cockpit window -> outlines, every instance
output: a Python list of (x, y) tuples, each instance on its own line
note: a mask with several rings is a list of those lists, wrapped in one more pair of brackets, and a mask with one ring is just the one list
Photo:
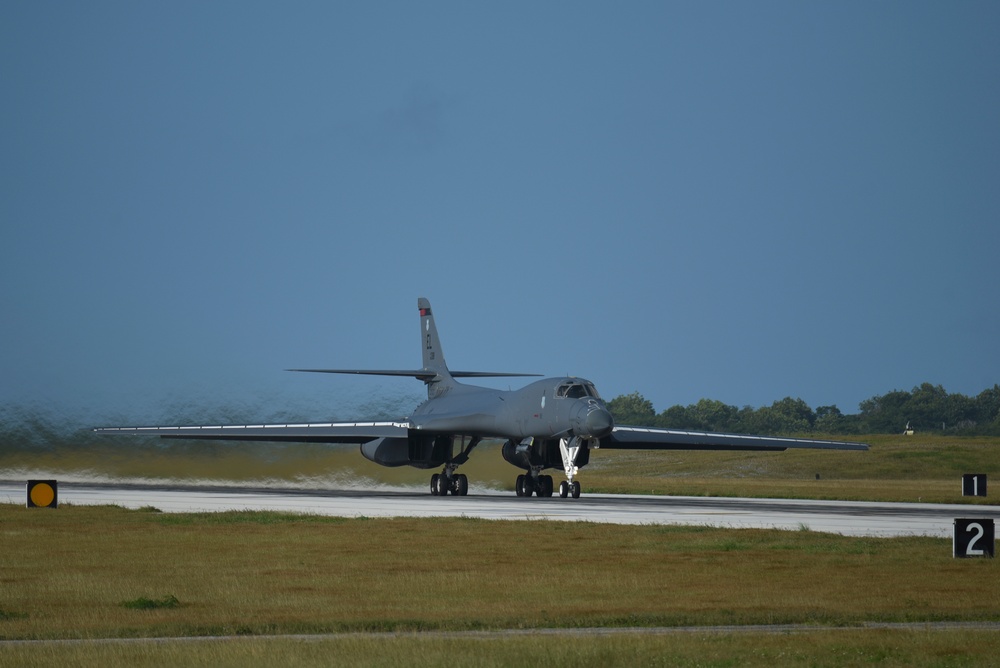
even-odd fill
[(600, 398), (594, 386), (590, 383), (572, 382), (562, 384), (557, 388), (556, 395), (557, 398), (582, 398), (589, 397)]

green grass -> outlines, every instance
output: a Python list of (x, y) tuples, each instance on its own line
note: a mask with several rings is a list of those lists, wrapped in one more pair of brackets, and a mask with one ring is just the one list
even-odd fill
[[(177, 515), (111, 507), (66, 506), (51, 512), (0, 504), (0, 639), (149, 638), (237, 635), (248, 639), (154, 644), (0, 645), (0, 665), (245, 665), (249, 663), (292, 665), (554, 665), (763, 665), (788, 662), (815, 665), (989, 665), (997, 656), (999, 634), (982, 631), (841, 630), (759, 635), (696, 633), (666, 635), (426, 637), (425, 631), (779, 624), (851, 626), (863, 622), (1000, 621), (1000, 563), (994, 560), (954, 560), (948, 540), (928, 538), (862, 539), (813, 532), (456, 519), (347, 519), (260, 512), (236, 512)], [(391, 632), (396, 635), (353, 635), (301, 640), (261, 635)]]
[[(996, 560), (952, 560), (950, 541), (930, 538), (869, 539), (815, 533), (658, 526), (631, 527), (585, 523), (476, 521), (456, 519), (335, 520), (306, 516), (233, 513), (175, 516), (104, 507), (67, 507), (47, 512), (0, 505), (0, 540), (19, 549), (5, 550), (3, 557), (0, 634), (4, 638), (89, 638), (229, 634), (305, 633), (558, 627), (800, 623), (849, 624), (861, 621), (1000, 620), (1000, 582)], [(146, 599), (152, 594), (179, 603), (143, 609), (123, 607), (122, 602)]]
[(143, 610), (164, 609), (170, 609), (180, 607), (180, 602), (174, 595), (167, 595), (161, 598), (153, 599), (145, 596), (141, 596), (135, 599), (124, 601), (120, 603), (121, 607), (129, 609)]

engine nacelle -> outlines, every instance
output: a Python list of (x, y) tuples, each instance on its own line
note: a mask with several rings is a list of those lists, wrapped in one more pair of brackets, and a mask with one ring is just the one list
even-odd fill
[(360, 449), (363, 456), (374, 463), (387, 467), (410, 466), (423, 469), (439, 467), (451, 459), (453, 450), (453, 439), (447, 436), (421, 435), (412, 433), (408, 438), (394, 437), (378, 438), (361, 445)]
[[(502, 448), (502, 456), (509, 463), (524, 470), (530, 470), (535, 467), (561, 469), (563, 468), (562, 458), (558, 439), (544, 439), (534, 438), (519, 442), (511, 440), (506, 441)], [(582, 446), (577, 456), (575, 463), (578, 467), (584, 467), (589, 461), (589, 454), (588, 441), (581, 441)]]

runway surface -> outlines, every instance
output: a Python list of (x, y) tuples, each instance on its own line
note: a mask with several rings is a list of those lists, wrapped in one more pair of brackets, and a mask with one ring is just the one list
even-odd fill
[[(742, 528), (769, 528), (818, 531), (857, 536), (895, 536), (918, 535), (951, 537), (954, 518), (990, 518), (1000, 521), (1000, 506), (847, 502), (800, 500), (585, 494), (580, 498), (518, 498), (511, 493), (482, 491), (465, 497), (434, 497), (422, 490), (384, 491), (310, 489), (179, 484), (98, 483), (59, 483), (58, 496), (60, 504), (89, 505), (117, 505), (129, 508), (152, 506), (166, 512), (217, 512), (231, 510), (268, 510), (348, 517), (473, 517), (487, 519), (577, 521), (626, 524), (676, 524)], [(0, 481), (0, 503), (25, 504), (25, 481)]]

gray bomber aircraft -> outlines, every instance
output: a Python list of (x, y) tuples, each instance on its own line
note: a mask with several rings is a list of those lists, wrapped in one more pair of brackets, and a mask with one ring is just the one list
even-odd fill
[(425, 469), (443, 467), (429, 479), (432, 495), (467, 495), (468, 477), (456, 472), (482, 440), (503, 440), (502, 457), (526, 473), (517, 476), (515, 489), (518, 496), (553, 496), (553, 477), (542, 473), (546, 469), (560, 469), (566, 477), (558, 486), (559, 496), (578, 498), (582, 489), (575, 477), (588, 460), (592, 449), (654, 449), (782, 451), (788, 448), (867, 450), (869, 446), (861, 443), (676, 430), (648, 427), (617, 425), (591, 381), (574, 377), (544, 378), (517, 390), (504, 391), (457, 382), (456, 378), (539, 375), (531, 374), (450, 371), (445, 360), (428, 299), (418, 298), (424, 367), (416, 370), (297, 369), (291, 371), (416, 377), (427, 385), (427, 398), (410, 416), (397, 421), (209, 426), (108, 427), (95, 429), (97, 433), (155, 435), (170, 439), (192, 439), (359, 444), (363, 457), (387, 467), (408, 466)]

